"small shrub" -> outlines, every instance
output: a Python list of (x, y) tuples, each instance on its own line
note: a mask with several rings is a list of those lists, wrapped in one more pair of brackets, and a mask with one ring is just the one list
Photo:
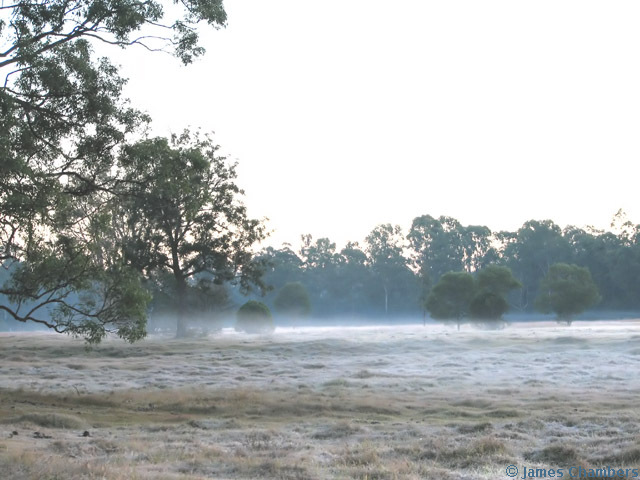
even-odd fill
[(236, 331), (243, 331), (247, 333), (271, 333), (275, 328), (270, 310), (264, 303), (252, 300), (241, 306), (237, 313), (235, 328)]

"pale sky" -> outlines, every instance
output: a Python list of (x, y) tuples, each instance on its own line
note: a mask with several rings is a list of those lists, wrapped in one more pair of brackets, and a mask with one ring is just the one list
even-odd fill
[(640, 222), (637, 167), (640, 149), (640, 1), (501, 1), (351, 0), (312, 2), (301, 0), (241, 0), (225, 2), (229, 27), (202, 35), (207, 54), (193, 65), (182, 68), (176, 60), (161, 54), (119, 53), (115, 60), (130, 79), (126, 92), (134, 105), (152, 114), (155, 134), (166, 135), (190, 126), (213, 132), (224, 153), (239, 161), (239, 184), (246, 192), (245, 201), (253, 217), (268, 217), (274, 245), (287, 241), (297, 244), (302, 233), (328, 237), (342, 245), (348, 240), (360, 241), (379, 223), (394, 223), (408, 229), (413, 218), (423, 214), (452, 216), (466, 224), (483, 224), (495, 230), (515, 230), (529, 219), (551, 219), (562, 225), (607, 227), (615, 211), (622, 207), (633, 222)]

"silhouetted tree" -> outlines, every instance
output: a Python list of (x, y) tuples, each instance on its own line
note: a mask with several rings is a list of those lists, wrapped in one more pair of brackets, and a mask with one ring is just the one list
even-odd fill
[(597, 303), (600, 298), (595, 284), (588, 269), (583, 267), (562, 263), (558, 263), (551, 266), (548, 273), (541, 281), (539, 295), (536, 300), (536, 307), (544, 313), (556, 313), (559, 320), (570, 324), (573, 317)]
[(570, 257), (570, 248), (566, 239), (562, 236), (562, 232), (559, 226), (549, 220), (540, 221), (532, 220), (525, 223), (518, 231), (513, 241), (509, 243), (504, 252), (507, 262), (518, 279), (522, 282), (523, 286), (520, 304), (523, 309), (530, 308), (536, 297), (540, 280), (546, 275), (551, 265), (558, 262), (568, 261)]
[(287, 283), (278, 291), (274, 301), (274, 305), (278, 312), (287, 316), (300, 317), (305, 317), (309, 315), (311, 310), (311, 303), (307, 289), (299, 282), (295, 282), (291, 283)]
[(465, 270), (465, 233), (461, 224), (453, 218), (442, 216), (437, 219), (427, 214), (414, 219), (407, 238), (413, 251), (413, 257), (414, 263), (423, 278), (429, 278), (431, 282), (437, 282), (441, 276), (447, 272)]
[(469, 312), (470, 304), (475, 294), (475, 285), (473, 276), (466, 272), (449, 272), (444, 274), (433, 288), (426, 301), (426, 308), (434, 319), (449, 321), (455, 321), (459, 330), (463, 318), (465, 318)]
[(489, 265), (478, 272), (475, 280), (476, 286), (476, 293), (470, 304), (470, 316), (479, 320), (495, 321), (500, 320), (503, 315), (509, 310), (509, 305), (506, 298), (507, 294), (512, 290), (522, 287), (521, 283), (514, 278), (511, 272), (507, 267), (495, 265)]
[(96, 58), (91, 41), (123, 47), (142, 43), (147, 49), (169, 49), (186, 64), (204, 51), (198, 44), (197, 24), (203, 21), (215, 27), (225, 25), (226, 16), (221, 0), (195, 0), (165, 9), (157, 1), (111, 0), (17, 0), (2, 4), (0, 24), (0, 155), (2, 170), (0, 177), (0, 264), (12, 269), (12, 278), (0, 286), (0, 295), (10, 300), (0, 304), (0, 310), (21, 322), (36, 322), (57, 331), (82, 336), (90, 342), (98, 342), (110, 331), (131, 342), (144, 336), (148, 295), (142, 288), (135, 271), (126, 265), (111, 238), (112, 228), (108, 220), (108, 202), (120, 180), (114, 167), (118, 149), (126, 136), (148, 120), (146, 116), (128, 107), (121, 94), (125, 80), (118, 75), (118, 69), (105, 58)]
[(216, 285), (228, 282), (239, 285), (246, 293), (254, 286), (266, 288), (261, 279), (263, 264), (254, 259), (250, 248), (265, 237), (264, 226), (260, 221), (248, 218), (245, 207), (238, 199), (243, 193), (236, 184), (235, 166), (217, 154), (218, 147), (209, 139), (185, 132), (180, 136), (173, 136), (170, 141), (164, 138), (144, 140), (126, 148), (121, 158), (121, 164), (126, 173), (126, 189), (122, 190), (123, 222), (130, 225), (127, 231), (136, 232), (136, 236), (123, 239), (126, 254), (131, 263), (147, 274), (157, 269), (171, 272), (174, 278), (178, 312), (177, 321), (177, 337), (184, 336), (186, 332), (187, 294), (190, 278), (206, 273)]
[(270, 247), (266, 248), (256, 257), (264, 263), (265, 269), (264, 282), (275, 289), (279, 289), (287, 283), (292, 282), (298, 282), (302, 280), (303, 272), (303, 262), (297, 254), (291, 249), (291, 245), (287, 244), (283, 244), (281, 248), (277, 249)]
[(270, 310), (264, 303), (254, 300), (250, 300), (241, 306), (237, 312), (235, 330), (250, 333), (269, 333), (273, 332), (275, 328)]
[(308, 290), (315, 312), (322, 314), (334, 313), (336, 308), (332, 301), (336, 296), (338, 285), (335, 281), (338, 273), (339, 263), (339, 257), (336, 252), (336, 244), (326, 237), (319, 238), (314, 241), (312, 236), (308, 234), (302, 236), (302, 245), (299, 254), (302, 261), (302, 269), (303, 273), (301, 282)]
[(338, 265), (334, 281), (335, 289), (335, 296), (332, 300), (337, 308), (336, 313), (363, 314), (372, 311), (371, 298), (375, 287), (372, 273), (368, 267), (368, 261), (366, 253), (362, 250), (357, 242), (350, 242), (338, 253)]
[(403, 246), (404, 240), (400, 226), (384, 224), (373, 229), (366, 239), (368, 260), (374, 281), (381, 287), (384, 301), (384, 313), (389, 314), (389, 300), (392, 296), (399, 297), (406, 290), (416, 290), (415, 277), (408, 267), (407, 260), (403, 255)]

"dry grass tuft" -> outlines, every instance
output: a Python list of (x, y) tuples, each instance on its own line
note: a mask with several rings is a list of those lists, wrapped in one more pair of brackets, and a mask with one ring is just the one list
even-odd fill
[(349, 479), (350, 478), (368, 480), (390, 480), (394, 478), (393, 473), (389, 471), (377, 446), (370, 442), (366, 441), (356, 446), (347, 446), (341, 454), (336, 462), (339, 468), (345, 470)]
[(636, 465), (640, 463), (640, 446), (633, 446), (622, 451), (603, 456), (602, 458), (595, 459), (593, 463), (599, 464), (620, 465)]
[(476, 456), (488, 456), (506, 452), (506, 447), (503, 441), (494, 437), (483, 437), (471, 442), (467, 450), (470, 454)]
[(346, 421), (343, 421), (335, 424), (328, 425), (312, 434), (312, 438), (322, 440), (342, 438), (364, 432), (363, 428)]
[(3, 423), (13, 424), (24, 423), (30, 423), (45, 428), (68, 429), (72, 429), (76, 430), (86, 428), (87, 425), (85, 421), (78, 417), (66, 414), (50, 413), (45, 414), (37, 413), (29, 413), (16, 418), (3, 421)]
[(493, 425), (487, 421), (482, 423), (467, 425), (461, 425), (457, 427), (457, 431), (462, 434), (469, 435), (467, 434), (485, 433), (493, 429)]
[(548, 446), (538, 451), (528, 453), (524, 455), (525, 459), (553, 465), (569, 465), (576, 464), (580, 459), (580, 455), (574, 446), (570, 445), (564, 445), (556, 443)]

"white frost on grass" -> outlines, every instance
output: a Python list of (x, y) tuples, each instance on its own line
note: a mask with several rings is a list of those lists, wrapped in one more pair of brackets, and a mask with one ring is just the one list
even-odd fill
[[(203, 387), (219, 388), (243, 387), (279, 389), (297, 385), (301, 388), (324, 388), (350, 382), (366, 388), (401, 389), (405, 391), (426, 391), (436, 388), (440, 391), (480, 391), (497, 394), (511, 390), (527, 391), (534, 396), (549, 388), (556, 390), (574, 390), (577, 395), (609, 390), (635, 392), (640, 389), (640, 377), (635, 374), (640, 362), (640, 321), (612, 322), (577, 322), (569, 327), (548, 323), (513, 324), (504, 329), (485, 331), (466, 326), (460, 331), (444, 325), (411, 325), (356, 327), (312, 327), (278, 328), (274, 334), (266, 336), (239, 334), (230, 329), (203, 339), (180, 341), (154, 336), (131, 346), (117, 340), (108, 340), (90, 352), (85, 352), (83, 341), (43, 334), (17, 335), (13, 334), (1, 336), (3, 365), (0, 377), (0, 388), (11, 389), (22, 387), (44, 392), (67, 390), (72, 386), (88, 394), (125, 389)], [(31, 358), (34, 346), (41, 346), (36, 359)]]
[[(482, 331), (465, 325), (462, 329), (439, 325), (285, 328), (267, 336), (246, 335), (227, 330), (207, 338), (180, 340), (154, 336), (132, 345), (111, 339), (87, 353), (81, 340), (44, 334), (0, 335), (0, 415), (8, 418), (0, 427), (0, 468), (12, 472), (11, 478), (91, 478), (97, 467), (105, 469), (107, 480), (136, 477), (146, 480), (161, 478), (321, 478), (426, 478), (490, 480), (504, 477), (506, 464), (559, 468), (585, 464), (629, 467), (640, 461), (637, 397), (640, 392), (640, 321), (576, 323), (570, 327), (549, 323), (514, 324), (502, 330)], [(91, 424), (91, 437), (80, 437), (77, 430), (48, 427), (33, 425), (33, 413), (62, 421), (68, 415)], [(53, 437), (48, 441), (22, 434), (36, 427)]]

